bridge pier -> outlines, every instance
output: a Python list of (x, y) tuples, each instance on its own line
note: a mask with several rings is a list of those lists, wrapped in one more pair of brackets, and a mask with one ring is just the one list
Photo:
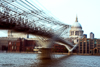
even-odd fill
[(68, 55), (72, 55), (72, 52), (68, 52)]
[(51, 53), (51, 48), (40, 48), (41, 53), (39, 55), (39, 59), (51, 59), (52, 58), (51, 55), (52, 51)]

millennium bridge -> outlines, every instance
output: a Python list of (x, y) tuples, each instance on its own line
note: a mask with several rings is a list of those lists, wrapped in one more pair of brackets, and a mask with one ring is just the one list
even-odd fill
[[(69, 53), (73, 51), (73, 49), (75, 49), (77, 45), (78, 44), (74, 45), (70, 42), (64, 39), (68, 38), (65, 36), (68, 36), (68, 32), (70, 27), (70, 25), (64, 23), (60, 21), (60, 20), (50, 13), (39, 4), (38, 1), (28, 0), (0, 0), (0, 29), (12, 30), (17, 32), (21, 32), (34, 35), (42, 41), (41, 38), (45, 39), (43, 40), (47, 39), (49, 40), (49, 44), (48, 42), (45, 47), (41, 50), (43, 51), (42, 54), (49, 53), (49, 51), (48, 49), (51, 48), (51, 47), (55, 42), (61, 44), (59, 45), (63, 45), (68, 49)], [(46, 58), (47, 56), (49, 54), (46, 54)], [(44, 52), (47, 51), (48, 51), (48, 52)], [(44, 45), (43, 43), (42, 45)]]

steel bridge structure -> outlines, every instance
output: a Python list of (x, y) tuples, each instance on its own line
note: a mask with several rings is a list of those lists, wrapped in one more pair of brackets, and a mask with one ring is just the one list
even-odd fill
[[(47, 11), (47, 10), (42, 7), (41, 6), (38, 2), (34, 0), (35, 1), (31, 0), (0, 0), (0, 29), (4, 29), (13, 30), (19, 32), (21, 32), (34, 35), (38, 37), (39, 39), (43, 38), (44, 39), (48, 38), (51, 41), (47, 44), (49, 45), (45, 48), (51, 47), (51, 46), (54, 42), (58, 42), (62, 45), (63, 45), (67, 48), (69, 52), (73, 51), (77, 45), (73, 45), (73, 44), (66, 40), (64, 39), (68, 37), (68, 30), (69, 32), (70, 25), (66, 24), (62, 22), (53, 15)], [(41, 39), (40, 41), (42, 41)]]

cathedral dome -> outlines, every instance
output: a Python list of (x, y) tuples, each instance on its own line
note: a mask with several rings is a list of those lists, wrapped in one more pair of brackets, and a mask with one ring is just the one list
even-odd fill
[(73, 27), (77, 27), (75, 28), (79, 27), (77, 28), (82, 28), (81, 24), (79, 22), (75, 22), (72, 26)]
[(76, 19), (74, 23), (71, 27), (70, 32), (70, 37), (74, 42), (76, 45), (78, 43), (78, 39), (81, 38), (83, 38), (83, 34), (84, 30), (83, 32), (81, 24), (78, 22), (78, 20), (77, 16)]
[(82, 28), (81, 24), (79, 23), (77, 18), (76, 16), (76, 21), (74, 23), (71, 27), (74, 28)]

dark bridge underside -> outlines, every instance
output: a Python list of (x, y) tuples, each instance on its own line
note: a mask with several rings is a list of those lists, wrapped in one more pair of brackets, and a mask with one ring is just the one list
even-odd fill
[[(4, 16), (1, 18), (0, 19), (0, 29), (7, 29), (14, 30), (14, 31), (26, 33), (40, 36), (50, 38), (52, 38), (57, 35), (55, 34), (45, 30), (43, 30), (39, 27), (38, 29), (38, 27), (34, 27), (30, 26), (30, 24), (18, 21), (17, 22), (11, 19), (9, 22), (8, 18), (10, 17)], [(57, 36), (55, 41), (60, 42), (67, 45), (71, 47), (72, 47), (74, 46), (68, 43), (64, 40), (62, 39), (58, 36)], [(16, 23), (15, 24), (15, 22), (16, 22)]]

